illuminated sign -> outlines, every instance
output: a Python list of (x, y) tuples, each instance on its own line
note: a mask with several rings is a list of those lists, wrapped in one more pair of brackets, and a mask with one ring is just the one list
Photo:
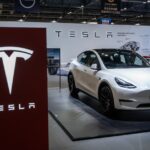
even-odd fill
[(0, 116), (1, 124), (0, 122), (1, 134), (1, 149), (8, 150), (6, 149), (25, 150), (48, 150), (48, 114), (47, 77), (47, 66), (46, 33), (46, 29), (42, 28), (0, 28), (0, 35), (4, 38), (0, 38), (0, 102)]
[(36, 0), (19, 0), (20, 4), (23, 8), (29, 9), (34, 7), (36, 3)]
[(101, 6), (101, 13), (112, 14), (120, 14), (120, 0), (103, 0)]
[(15, 8), (16, 12), (38, 12), (39, 10), (40, 4), (40, 0), (15, 0)]
[[(28, 49), (17, 47), (0, 47), (0, 58), (2, 59), (4, 68), (5, 74), (6, 77), (9, 90), (10, 95), (12, 91), (12, 86), (14, 74), (16, 63), (17, 58), (23, 58), (25, 61), (30, 58), (33, 52), (33, 51)], [(11, 52), (10, 55), (8, 54), (7, 53), (7, 52)]]

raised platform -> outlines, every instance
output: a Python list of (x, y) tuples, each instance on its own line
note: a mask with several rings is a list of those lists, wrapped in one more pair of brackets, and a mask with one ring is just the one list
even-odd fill
[(150, 131), (150, 121), (143, 121), (146, 120), (150, 120), (150, 112), (146, 111), (141, 112), (131, 111), (118, 111), (116, 115), (116, 118), (109, 118), (100, 114), (99, 109), (99, 103), (94, 99), (84, 94), (80, 93), (79, 95), (79, 99), (72, 98), (69, 94), (68, 89), (64, 89), (59, 92), (59, 89), (56, 89), (50, 88), (48, 92), (49, 94), (49, 103), (48, 108), (50, 113), (53, 117), (69, 136), (73, 141), (95, 138), (100, 138), (104, 137), (120, 135), (127, 134), (142, 132)]

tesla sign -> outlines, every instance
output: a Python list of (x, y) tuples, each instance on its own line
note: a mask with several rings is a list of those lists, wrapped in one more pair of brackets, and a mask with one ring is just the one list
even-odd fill
[(48, 150), (48, 121), (47, 98), (47, 92), (46, 55), (46, 30), (41, 28), (0, 28), (0, 33), (2, 38), (0, 38), (0, 102), (0, 118), (1, 122), (0, 124), (1, 134), (0, 138), (1, 144), (1, 149), (30, 150)]
[(35, 3), (36, 5), (36, 0), (18, 0), (20, 1), (20, 5), (24, 8), (28, 8), (27, 9), (34, 7)]

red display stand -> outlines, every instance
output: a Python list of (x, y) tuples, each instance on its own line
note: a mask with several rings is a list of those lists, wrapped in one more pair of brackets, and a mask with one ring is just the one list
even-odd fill
[(0, 92), (0, 148), (3, 150), (48, 150), (48, 125), (47, 86), (47, 74), (46, 65), (47, 61), (46, 56), (46, 29), (40, 28), (0, 28)]

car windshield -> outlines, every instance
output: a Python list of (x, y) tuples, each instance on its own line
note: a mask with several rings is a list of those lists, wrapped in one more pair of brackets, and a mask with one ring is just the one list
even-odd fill
[(138, 54), (134, 52), (125, 50), (108, 50), (98, 51), (97, 49), (97, 51), (101, 58), (103, 62), (106, 67), (106, 68), (110, 69), (115, 68), (135, 68), (150, 67), (149, 63), (141, 56)]

